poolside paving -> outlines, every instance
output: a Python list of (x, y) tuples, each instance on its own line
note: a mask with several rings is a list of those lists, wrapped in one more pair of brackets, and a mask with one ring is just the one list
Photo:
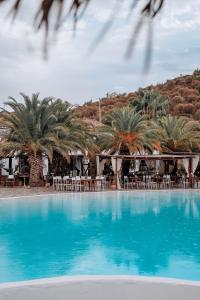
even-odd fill
[(7, 198), (14, 197), (27, 196), (45, 194), (58, 193), (60, 192), (57, 192), (51, 187), (30, 188), (19, 187), (15, 188), (4, 187), (0, 187), (0, 198)]

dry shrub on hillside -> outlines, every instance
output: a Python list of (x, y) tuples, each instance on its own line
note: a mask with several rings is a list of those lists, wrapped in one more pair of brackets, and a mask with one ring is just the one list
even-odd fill
[(185, 78), (185, 83), (189, 85), (190, 84), (191, 84), (193, 80), (192, 81), (192, 77), (188, 76)]
[(174, 81), (170, 80), (167, 80), (166, 84), (166, 88), (171, 89), (173, 89), (175, 84)]
[[(155, 86), (153, 86), (153, 90), (157, 91), (159, 93), (169, 99), (169, 106), (171, 114), (181, 114), (189, 116), (193, 116), (196, 119), (195, 114), (198, 109), (200, 109), (200, 95), (199, 91), (200, 77), (200, 71), (195, 75), (190, 75), (184, 76), (170, 80), (163, 84), (159, 84)], [(101, 99), (102, 115), (110, 111), (123, 104), (123, 106), (129, 105), (129, 103), (134, 101), (138, 96), (139, 92), (139, 91), (123, 95), (117, 95), (114, 97), (110, 98), (110, 94), (108, 98), (105, 97)], [(96, 118), (98, 118), (98, 101), (97, 104), (93, 103), (90, 105), (96, 108)], [(140, 89), (140, 91), (149, 90), (152, 88), (152, 84), (145, 89)], [(83, 114), (84, 116), (84, 110), (80, 109)]]
[(194, 115), (194, 119), (200, 121), (200, 106), (196, 111)]
[(193, 105), (195, 105), (195, 112), (194, 112), (195, 114), (197, 110), (200, 109), (200, 101), (198, 102), (197, 102)]
[(200, 98), (200, 95), (196, 96), (198, 95), (194, 95), (192, 94), (188, 97), (186, 97), (186, 100), (187, 102), (195, 104), (195, 103), (199, 102)]
[(177, 104), (174, 108), (174, 113), (180, 115), (192, 115), (195, 109), (195, 106), (194, 105), (189, 103), (190, 104)]
[(200, 77), (200, 69), (196, 69), (195, 71), (194, 69), (193, 75), (196, 77)]
[(195, 78), (192, 82), (191, 86), (193, 87), (191, 88), (198, 90), (199, 94), (200, 92), (200, 80), (196, 79)]
[(184, 98), (182, 96), (178, 95), (175, 95), (171, 97), (171, 101), (173, 105), (178, 104), (180, 104), (184, 102)]

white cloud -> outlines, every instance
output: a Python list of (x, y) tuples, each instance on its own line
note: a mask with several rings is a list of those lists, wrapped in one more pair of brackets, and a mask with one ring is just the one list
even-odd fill
[(9, 22), (6, 27), (2, 18), (6, 10), (0, 11), (0, 70), (0, 101), (4, 100), (8, 95), (17, 96), (20, 90), (30, 94), (36, 91), (41, 91), (42, 96), (51, 95), (70, 100), (74, 103), (81, 102), (103, 96), (106, 92), (119, 91), (131, 91), (144, 84), (162, 81), (169, 77), (176, 76), (181, 72), (190, 72), (194, 66), (198, 66), (199, 59), (197, 47), (199, 43), (199, 23), (200, 7), (199, 0), (193, 0), (192, 4), (185, 0), (169, 0), (162, 14), (155, 24), (154, 56), (151, 69), (147, 78), (142, 78), (141, 71), (145, 50), (146, 32), (145, 27), (141, 33), (133, 59), (128, 62), (124, 60), (124, 53), (136, 20), (136, 12), (127, 22), (128, 6), (131, 0), (126, 0), (123, 12), (118, 17), (109, 32), (93, 54), (89, 58), (86, 54), (89, 47), (110, 14), (114, 1), (97, 0), (91, 5), (84, 18), (79, 22), (76, 37), (72, 39), (73, 33), (71, 19), (62, 26), (56, 39), (51, 35), (48, 61), (42, 60), (42, 49), (43, 33), (37, 34), (33, 33), (32, 26), (33, 11), (36, 4), (34, 0), (29, 0), (25, 5), (20, 15), (12, 27)]
[(162, 15), (161, 15), (159, 24), (165, 33), (172, 34), (176, 34), (179, 32), (187, 32), (193, 30), (198, 29), (200, 22), (199, 16), (200, 12), (200, 4), (198, 0), (190, 1), (180, 0), (172, 1), (174, 0), (170, 0), (166, 2), (166, 6)]

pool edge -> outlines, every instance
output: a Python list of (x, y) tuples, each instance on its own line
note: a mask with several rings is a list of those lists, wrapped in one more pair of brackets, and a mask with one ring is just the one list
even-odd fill
[(166, 284), (183, 286), (188, 285), (186, 286), (191, 286), (200, 287), (200, 281), (180, 279), (164, 277), (143, 276), (121, 275), (82, 275), (78, 276), (64, 276), (48, 278), (44, 278), (31, 280), (12, 282), (0, 283), (0, 290), (5, 289), (17, 287), (36, 286), (44, 285), (61, 284), (79, 283), (88, 282), (95, 282), (97, 281), (101, 283), (118, 281), (123, 282), (147, 283), (160, 284), (158, 283)]

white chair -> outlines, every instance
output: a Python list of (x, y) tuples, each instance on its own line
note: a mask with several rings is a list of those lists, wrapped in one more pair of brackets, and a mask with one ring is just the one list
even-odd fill
[(63, 190), (66, 191), (72, 191), (72, 183), (69, 177), (70, 176), (64, 176), (63, 179)]
[(146, 183), (147, 189), (156, 189), (157, 187), (157, 182), (153, 181), (152, 177), (151, 176), (147, 176), (146, 179)]
[(75, 191), (76, 191), (76, 177), (72, 177), (72, 190)]
[(128, 176), (124, 176), (124, 189), (128, 189), (129, 187), (129, 183)]
[(53, 186), (54, 190), (61, 190), (62, 188), (62, 177), (60, 176), (57, 176), (53, 177)]
[(105, 189), (106, 185), (106, 180), (105, 176), (101, 175), (103, 176), (100, 176), (101, 182), (101, 186), (103, 190)]
[(85, 176), (85, 178), (84, 185), (82, 187), (84, 191), (91, 191), (92, 187), (91, 184), (92, 186), (91, 178), (92, 180), (91, 176)]
[(56, 188), (57, 176), (54, 176), (53, 179), (53, 189), (56, 190)]
[(102, 190), (102, 189), (103, 183), (102, 185), (103, 178), (102, 180), (101, 176), (96, 176), (95, 189), (95, 190), (100, 191), (98, 190)]
[(130, 189), (137, 188), (137, 182), (135, 181), (130, 181), (128, 177), (129, 176), (124, 176), (124, 188), (126, 189)]
[(146, 179), (144, 175), (142, 178), (142, 180), (138, 181), (137, 182), (137, 187), (140, 189), (145, 189), (146, 187)]
[(166, 189), (166, 179), (165, 174), (162, 178), (162, 180), (160, 184), (160, 188), (162, 189)]
[(102, 175), (98, 176), (100, 177), (100, 180), (101, 178), (103, 182), (102, 183), (103, 189), (109, 189), (110, 187), (110, 183), (112, 183), (108, 180), (107, 180), (106, 176)]
[(81, 183), (81, 177), (80, 176), (76, 176), (75, 179), (75, 190), (77, 191), (81, 191), (83, 186), (85, 185), (82, 186)]
[(186, 176), (183, 176), (182, 179), (182, 184), (184, 189), (187, 188), (191, 187), (190, 186), (190, 184), (189, 179), (188, 181)]
[(170, 175), (164, 175), (163, 177), (163, 181), (162, 186), (165, 188), (171, 188), (172, 184)]
[(193, 182), (193, 187), (198, 189), (199, 187), (199, 178), (196, 176), (195, 175)]

